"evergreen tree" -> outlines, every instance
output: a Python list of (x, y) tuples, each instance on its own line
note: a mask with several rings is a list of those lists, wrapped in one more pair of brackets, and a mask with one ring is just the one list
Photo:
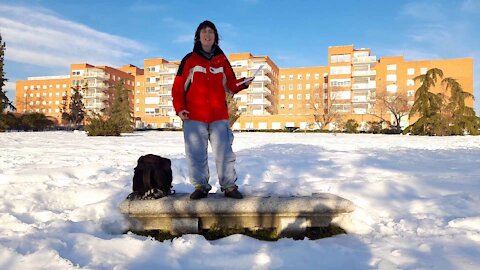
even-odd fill
[(88, 88), (87, 84), (85, 84), (85, 85), (81, 90), (79, 85), (72, 87), (72, 95), (70, 99), (70, 103), (69, 107), (70, 111), (69, 116), (70, 123), (76, 128), (82, 123), (85, 117), (85, 107), (83, 103), (83, 96), (81, 92), (81, 91), (85, 92)]
[(229, 121), (230, 127), (234, 126), (233, 125), (238, 119), (241, 115), (241, 112), (238, 111), (238, 106), (233, 94), (229, 93), (225, 94), (227, 95), (226, 100), (228, 105)]
[(134, 127), (133, 118), (133, 112), (131, 104), (130, 106), (129, 94), (129, 90), (125, 89), (124, 84), (124, 80), (120, 80), (114, 87), (113, 92), (113, 102), (111, 106), (107, 108), (107, 116), (109, 117), (109, 121), (112, 121), (114, 125), (118, 128), (120, 132), (125, 133), (129, 133), (133, 132), (133, 125)]
[(0, 33), (0, 116), (1, 118), (3, 116), (3, 112), (8, 108), (12, 110), (16, 110), (16, 109), (13, 104), (8, 98), (6, 94), (7, 92), (4, 88), (5, 85), (7, 80), (5, 77), (4, 66), (4, 56), (6, 47), (5, 42), (2, 41), (2, 38)]
[(450, 97), (446, 106), (446, 110), (448, 114), (449, 124), (449, 129), (450, 135), (463, 135), (465, 131), (472, 135), (478, 135), (480, 126), (480, 118), (475, 115), (475, 111), (472, 108), (465, 105), (465, 98), (473, 98), (473, 95), (469, 93), (464, 91), (461, 85), (454, 79), (449, 77), (450, 78), (445, 78), (442, 82), (446, 87), (447, 90), (450, 89)]
[(442, 106), (442, 100), (441, 96), (428, 91), (436, 85), (438, 79), (443, 77), (443, 71), (437, 68), (434, 68), (427, 71), (426, 74), (420, 75), (413, 79), (422, 83), (415, 93), (415, 100), (409, 115), (410, 118), (418, 113), (420, 117), (416, 122), (409, 126), (404, 131), (404, 133), (410, 133), (418, 135), (440, 135), (445, 133), (445, 126), (448, 126), (439, 112)]
[(62, 106), (58, 109), (60, 109), (62, 121), (64, 125), (69, 125), (70, 121), (70, 115), (67, 109), (68, 103), (68, 95), (67, 91), (65, 91), (62, 97)]

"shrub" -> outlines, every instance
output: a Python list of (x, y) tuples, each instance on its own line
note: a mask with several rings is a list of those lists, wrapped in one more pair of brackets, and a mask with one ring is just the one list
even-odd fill
[(89, 120), (89, 124), (85, 126), (85, 132), (86, 130), (88, 136), (120, 136), (120, 129), (114, 122), (109, 119), (105, 120), (98, 116), (96, 116), (92, 118), (87, 119)]

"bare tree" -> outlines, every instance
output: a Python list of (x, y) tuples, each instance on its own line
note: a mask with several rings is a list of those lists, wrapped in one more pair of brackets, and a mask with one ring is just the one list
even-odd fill
[(408, 104), (408, 98), (406, 92), (401, 91), (394, 93), (390, 93), (387, 91), (382, 91), (384, 92), (376, 95), (377, 103), (377, 111), (373, 114), (380, 119), (385, 122), (390, 123), (390, 119), (385, 119), (384, 116), (391, 115), (395, 118), (394, 126), (397, 130), (401, 130), (401, 125), (400, 125), (402, 117), (407, 116), (410, 112), (412, 106)]
[(310, 103), (315, 124), (316, 124), (319, 129), (325, 129), (330, 123), (339, 121), (341, 119), (341, 115), (338, 111), (333, 108), (333, 104), (334, 104), (337, 98), (335, 91), (331, 92), (330, 96), (326, 93), (320, 94), (318, 90), (316, 93), (315, 91), (313, 97), (310, 102)]

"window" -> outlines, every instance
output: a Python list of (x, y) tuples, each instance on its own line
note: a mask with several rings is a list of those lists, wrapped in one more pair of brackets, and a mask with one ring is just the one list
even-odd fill
[(145, 100), (145, 104), (160, 104), (160, 97), (146, 97)]
[(288, 110), (292, 110), (294, 108), (293, 104), (289, 104), (288, 108), (290, 109)]
[(28, 90), (28, 86), (24, 86), (24, 90)]
[(315, 73), (314, 76), (315, 79), (318, 80), (320, 79), (320, 77), (318, 73)]
[(293, 90), (293, 84), (289, 84), (289, 90)]
[(429, 68), (423, 67), (420, 69), (420, 74), (424, 75), (425, 74), (427, 73), (428, 69)]
[(43, 89), (47, 89), (47, 85), (43, 85), (42, 87)]
[(301, 100), (302, 98), (302, 94), (297, 94), (297, 100)]
[(310, 73), (307, 73), (306, 76), (306, 80), (310, 80)]
[(285, 85), (281, 85), (280, 88), (280, 90), (283, 90), (281, 91), (285, 90)]
[(285, 81), (285, 75), (281, 75), (280, 78), (281, 81)]
[(136, 99), (136, 103), (139, 104), (140, 103), (140, 99)]
[(414, 75), (415, 73), (415, 69), (413, 68), (408, 68), (407, 71), (407, 75)]
[(297, 77), (298, 80), (302, 80), (302, 74), (298, 74)]
[(395, 64), (391, 64), (387, 65), (387, 70), (392, 70), (393, 71), (397, 69), (397, 65)]
[(330, 85), (333, 87), (341, 87), (350, 86), (351, 84), (351, 79), (333, 79), (330, 81)]
[(62, 88), (67, 88), (67, 86), (68, 85), (64, 84), (63, 83)]
[(293, 80), (294, 79), (294, 75), (289, 75), (289, 80)]
[(281, 109), (285, 109), (285, 105), (284, 104), (280, 104), (280, 107)]
[(396, 74), (387, 74), (386, 80), (389, 81), (393, 82), (397, 81), (397, 79)]
[(407, 82), (407, 86), (414, 86), (414, 80), (412, 79), (408, 79)]
[(306, 84), (306, 88), (304, 89), (309, 90), (311, 89), (311, 85), (310, 84)]
[(314, 85), (314, 89), (317, 90), (321, 89), (320, 88), (320, 87), (319, 83), (315, 83)]
[(60, 84), (56, 84), (55, 88), (59, 89), (60, 88)]
[(283, 100), (285, 99), (285, 95), (283, 93), (281, 96), (280, 94), (280, 99)]
[(293, 100), (293, 94), (289, 94), (289, 100)]
[(397, 92), (397, 85), (387, 85), (387, 91), (393, 93)]
[(297, 86), (297, 90), (302, 90), (302, 84), (298, 84)]
[(410, 97), (415, 95), (415, 90), (408, 90), (407, 92), (407, 96)]
[(336, 91), (331, 93), (331, 99), (334, 100), (347, 100), (351, 99), (351, 91)]
[(351, 62), (351, 55), (349, 54), (340, 54), (338, 55), (332, 55), (331, 57), (331, 61), (332, 63), (347, 62)]
[(306, 94), (305, 97), (306, 100), (310, 100), (310, 94)]
[(335, 66), (330, 68), (330, 74), (334, 75), (343, 74), (350, 74), (351, 72), (351, 66)]

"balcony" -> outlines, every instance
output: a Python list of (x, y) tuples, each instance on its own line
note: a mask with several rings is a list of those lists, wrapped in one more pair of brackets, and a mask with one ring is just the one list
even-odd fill
[(355, 83), (352, 85), (352, 89), (354, 90), (365, 89), (372, 89), (376, 88), (376, 82), (374, 81), (370, 81), (372, 82), (364, 83)]
[(363, 70), (359, 71), (352, 71), (352, 76), (375, 76), (376, 74), (376, 70)]
[(249, 87), (247, 91), (247, 93), (254, 94), (271, 94), (271, 92), (268, 88), (264, 87)]
[(264, 98), (260, 99), (252, 99), (247, 102), (248, 105), (261, 105), (270, 106), (271, 104), (271, 102)]
[(104, 83), (90, 83), (89, 81), (88, 86), (90, 88), (105, 88), (106, 86), (106, 84)]
[(161, 92), (157, 92), (159, 96), (170, 96), (172, 95), (172, 91), (159, 91)]
[(105, 73), (99, 72), (88, 72), (84, 73), (84, 78), (99, 78), (105, 80), (109, 79), (108, 78), (108, 77)]
[(354, 96), (352, 99), (352, 103), (367, 103), (368, 101), (368, 96)]
[(83, 95), (83, 98), (86, 99), (98, 98), (102, 98), (106, 96), (105, 95), (104, 93), (85, 93), (87, 94)]
[(254, 79), (253, 83), (254, 82), (264, 82), (268, 84), (271, 84), (272, 83), (271, 79), (267, 76), (261, 75), (257, 75)]
[(163, 69), (165, 70), (160, 70), (158, 73), (158, 74), (163, 75), (176, 75), (177, 71), (177, 69)]
[(166, 80), (158, 81), (158, 85), (173, 85), (174, 80), (173, 79), (171, 80)]
[(377, 61), (376, 58), (376, 56), (362, 56), (358, 57), (353, 57), (353, 61), (352, 62), (353, 64), (362, 63), (373, 63)]
[(165, 102), (161, 102), (157, 105), (159, 105), (159, 107), (173, 107), (173, 105), (172, 101), (165, 101), (167, 102), (163, 101)]

